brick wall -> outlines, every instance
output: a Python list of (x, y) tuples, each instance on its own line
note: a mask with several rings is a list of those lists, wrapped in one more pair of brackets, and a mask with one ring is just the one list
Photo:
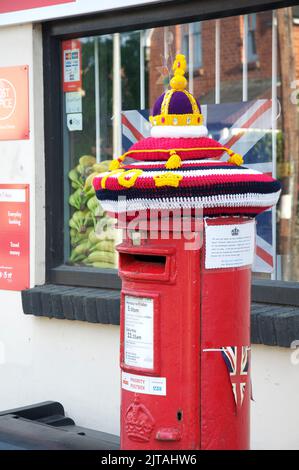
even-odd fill
[[(241, 91), (231, 95), (233, 100), (242, 98), (242, 48), (243, 24), (240, 16), (221, 19), (221, 53), (221, 89), (225, 90), (234, 88)], [(151, 41), (149, 71), (149, 99), (151, 108), (157, 96), (164, 92), (163, 77), (167, 81), (167, 69), (162, 67), (166, 65), (170, 73), (172, 60), (176, 53), (183, 51), (182, 42), (183, 35), (187, 32), (188, 25), (176, 25), (168, 28), (168, 36), (167, 47), (169, 55), (165, 58), (164, 49), (164, 28), (156, 28), (152, 34)], [(271, 73), (272, 63), (271, 59), (272, 29), (272, 11), (258, 13), (256, 19), (255, 39), (256, 43), (257, 61), (248, 65), (248, 78), (251, 84), (252, 94), (270, 98), (271, 86), (266, 84), (271, 81)], [(194, 94), (203, 102), (214, 102), (215, 86), (215, 20), (201, 22), (202, 40), (202, 68), (194, 70)], [(296, 46), (299, 52), (299, 26), (295, 26), (294, 30)], [(224, 95), (228, 101), (230, 94), (229, 90)], [(299, 59), (297, 65), (297, 73), (299, 77)], [(257, 82), (260, 87), (254, 87)]]

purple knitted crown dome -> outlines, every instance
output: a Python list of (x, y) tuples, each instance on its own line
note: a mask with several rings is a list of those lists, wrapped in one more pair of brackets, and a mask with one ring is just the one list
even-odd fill
[[(183, 91), (174, 91), (171, 96), (169, 100), (168, 110), (168, 114), (192, 114), (194, 113), (190, 99), (188, 95)], [(152, 115), (155, 116), (162, 114), (162, 104), (166, 94), (165, 92), (157, 99), (153, 107)], [(200, 115), (201, 113), (201, 108), (199, 103), (195, 97), (194, 99), (198, 108)]]

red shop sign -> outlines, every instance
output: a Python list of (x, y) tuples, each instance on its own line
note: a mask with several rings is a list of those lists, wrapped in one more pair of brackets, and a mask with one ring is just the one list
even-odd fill
[(67, 40), (62, 42), (63, 79), (63, 92), (74, 92), (79, 91), (82, 87), (82, 49), (80, 40), (75, 39), (73, 40)]
[(47, 7), (49, 6), (75, 2), (77, 0), (14, 0), (13, 2), (10, 0), (2, 0), (0, 3), (0, 13), (9, 13), (15, 11), (19, 11), (29, 9)]
[(0, 289), (5, 290), (13, 290), (17, 291), (29, 288), (30, 281), (29, 260), (29, 185), (25, 184), (0, 184)]
[(28, 68), (27, 64), (22, 66), (6, 67), (0, 67), (0, 140), (16, 140), (29, 139), (29, 106), (28, 83)]

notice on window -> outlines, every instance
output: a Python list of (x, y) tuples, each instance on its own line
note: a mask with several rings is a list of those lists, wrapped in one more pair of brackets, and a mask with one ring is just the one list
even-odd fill
[(0, 184), (0, 289), (5, 290), (15, 290), (17, 291), (29, 288), (29, 185), (10, 185)]
[(67, 114), (67, 125), (68, 129), (70, 132), (75, 131), (82, 131), (83, 129), (83, 120), (82, 113), (74, 113), (70, 114)]
[(121, 385), (123, 389), (136, 393), (166, 396), (166, 378), (162, 377), (153, 377), (137, 375), (124, 372), (122, 373)]
[(205, 248), (206, 248), (205, 265), (206, 269), (239, 267), (253, 264), (255, 241), (255, 221), (250, 221), (246, 223), (231, 225), (217, 225), (219, 226), (205, 224), (206, 236), (206, 241)]
[(81, 44), (79, 40), (73, 39), (75, 40), (67, 40), (62, 42), (63, 66), (63, 92), (74, 92), (79, 91), (82, 87), (82, 59)]
[(66, 92), (65, 95), (66, 110), (66, 114), (75, 113), (81, 113), (82, 111), (82, 96), (80, 92)]
[(132, 366), (145, 369), (153, 369), (154, 365), (154, 300), (150, 298), (135, 297), (126, 295), (125, 298), (125, 316), (124, 339), (124, 361), (126, 365)]

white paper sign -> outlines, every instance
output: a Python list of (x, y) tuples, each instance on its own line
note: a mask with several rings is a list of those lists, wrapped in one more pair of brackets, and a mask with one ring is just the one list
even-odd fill
[(75, 113), (71, 114), (67, 114), (67, 126), (69, 131), (80, 131), (84, 128), (83, 127), (82, 113)]
[(66, 107), (66, 112), (67, 114), (74, 113), (81, 113), (82, 111), (82, 96), (80, 92), (67, 92), (65, 93)]
[(154, 365), (154, 346), (153, 329), (154, 303), (153, 299), (149, 298), (134, 297), (126, 295), (125, 298), (125, 317), (124, 340), (124, 360), (125, 364), (141, 368), (153, 369)]
[(1, 189), (0, 192), (0, 202), (25, 202), (26, 200), (26, 193), (25, 189)]
[(138, 375), (122, 372), (122, 381), (121, 379), (123, 389), (137, 393), (166, 396), (166, 378), (160, 377), (151, 377)]
[(223, 268), (238, 267), (250, 265), (253, 263), (255, 240), (255, 221), (249, 221), (248, 223), (227, 225), (217, 225), (219, 226), (205, 224), (206, 236), (206, 248), (205, 265), (206, 269)]

